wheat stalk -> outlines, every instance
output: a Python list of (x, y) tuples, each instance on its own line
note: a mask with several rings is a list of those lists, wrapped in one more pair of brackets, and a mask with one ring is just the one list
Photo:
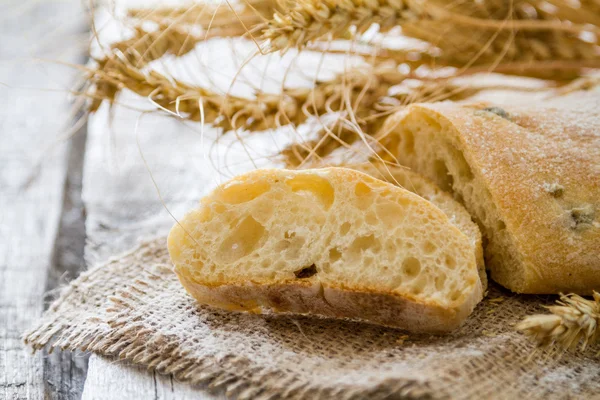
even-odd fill
[(247, 25), (251, 25), (273, 16), (273, 12), (278, 8), (278, 2), (275, 0), (245, 0), (237, 4), (225, 3), (217, 4), (194, 4), (189, 7), (162, 7), (151, 9), (129, 9), (127, 13), (129, 17), (142, 21), (151, 21), (161, 24), (165, 24), (174, 23), (180, 25), (187, 25), (207, 27), (209, 25), (217, 27), (241, 21)]
[[(590, 66), (596, 67), (600, 65), (597, 35), (600, 31), (598, 26), (591, 24), (599, 18), (582, 16), (593, 6), (582, 4), (582, 8), (576, 11), (563, 3), (555, 7), (556, 15), (551, 14), (534, 1), (487, 1), (479, 3), (465, 2), (448, 3), (437, 1), (341, 0), (317, 1), (300, 0), (285, 12), (277, 12), (263, 31), (263, 38), (268, 39), (266, 51), (280, 50), (284, 52), (291, 48), (301, 48), (318, 39), (343, 37), (352, 25), (360, 33), (376, 22), (382, 32), (396, 25), (402, 25), (402, 34), (429, 42), (440, 50), (441, 55), (434, 59), (437, 66), (477, 66), (492, 70), (499, 69), (506, 73), (531, 76), (546, 79), (572, 79), (580, 76), (583, 69)], [(536, 62), (543, 62), (547, 65), (557, 65), (562, 68), (535, 70)], [(424, 58), (412, 64), (431, 64), (431, 57)], [(515, 66), (520, 68), (504, 67), (504, 63)], [(581, 32), (593, 34), (584, 38)], [(562, 20), (568, 16), (571, 20)]]
[[(534, 1), (514, 0), (510, 2), (499, 0), (448, 3), (435, 0), (299, 0), (294, 2), (270, 0), (246, 0), (236, 7), (207, 5), (176, 9), (132, 10), (128, 14), (138, 22), (151, 21), (160, 24), (157, 31), (147, 32), (138, 26), (134, 38), (112, 45), (113, 54), (98, 62), (98, 68), (89, 76), (95, 88), (90, 110), (95, 111), (103, 100), (113, 102), (123, 87), (147, 97), (160, 109), (187, 119), (212, 123), (227, 130), (237, 129), (260, 130), (302, 123), (309, 117), (341, 111), (341, 117), (331, 126), (324, 126), (312, 142), (294, 144), (285, 151), (291, 164), (305, 162), (308, 158), (321, 156), (364, 135), (377, 131), (385, 117), (396, 108), (417, 101), (456, 99), (457, 88), (434, 81), (435, 92), (413, 90), (407, 95), (388, 96), (388, 89), (406, 79), (409, 73), (399, 73), (396, 65), (403, 64), (413, 71), (426, 64), (432, 73), (439, 67), (450, 66), (461, 69), (456, 74), (469, 74), (491, 70), (550, 79), (569, 79), (578, 77), (584, 67), (600, 67), (600, 55), (596, 50), (597, 42), (579, 38), (580, 24), (593, 24), (596, 18), (579, 15), (598, 6), (593, 0), (583, 0), (580, 13), (556, 0), (554, 15)], [(199, 40), (214, 36), (242, 36), (263, 29), (263, 37), (270, 40), (271, 50), (287, 50), (327, 36), (334, 38), (345, 34), (352, 25), (361, 33), (374, 23), (379, 23), (381, 32), (402, 24), (403, 34), (429, 42), (430, 48), (415, 50), (376, 49), (372, 54), (362, 54), (373, 61), (373, 67), (345, 71), (331, 81), (317, 82), (314, 88), (286, 89), (280, 95), (257, 93), (254, 100), (219, 94), (170, 79), (155, 72), (142, 72), (141, 67), (167, 53), (181, 55), (190, 51)], [(386, 100), (395, 100), (395, 106), (382, 109), (381, 103)], [(201, 27), (204, 34), (191, 36), (195, 27)], [(312, 49), (330, 53), (335, 51), (320, 48), (318, 42)], [(272, 19), (265, 25), (263, 20), (273, 14)], [(564, 21), (573, 21), (566, 30)]]
[(132, 38), (112, 44), (110, 49), (120, 51), (127, 59), (131, 63), (138, 66), (143, 66), (149, 62), (157, 59), (168, 53), (177, 56), (184, 55), (193, 49), (200, 38), (179, 30), (166, 27), (160, 27), (157, 31), (148, 32), (139, 27), (135, 27), (135, 32)]
[[(165, 51), (179, 56), (191, 50), (198, 41), (215, 36), (240, 36), (259, 30), (266, 16), (276, 12), (262, 36), (271, 39), (271, 50), (280, 48), (285, 51), (290, 47), (301, 47), (308, 41), (320, 38), (326, 31), (335, 36), (355, 24), (360, 32), (375, 22), (382, 23), (382, 31), (400, 22), (403, 27), (403, 34), (428, 42), (438, 49), (440, 54), (433, 56), (429, 50), (412, 51), (377, 49), (376, 62), (393, 61), (409, 65), (413, 70), (424, 64), (433, 67), (450, 66), (460, 68), (467, 65), (482, 70), (530, 76), (545, 79), (572, 79), (580, 76), (583, 69), (600, 66), (600, 55), (597, 50), (597, 41), (584, 40), (576, 34), (558, 29), (528, 29), (521, 31), (488, 29), (485, 24), (469, 29), (448, 22), (467, 17), (495, 25), (498, 18), (511, 13), (525, 22), (533, 17), (523, 10), (526, 5), (537, 10), (535, 2), (525, 1), (508, 2), (489, 0), (476, 4), (463, 2), (453, 3), (451, 9), (445, 9), (432, 0), (426, 2), (378, 0), (362, 1), (358, 0), (300, 1), (277, 6), (276, 0), (248, 0), (237, 7), (209, 5), (170, 9), (166, 8), (148, 11), (132, 10), (129, 14), (141, 21), (151, 20), (160, 23), (158, 31), (146, 32), (138, 27), (133, 38), (113, 45), (138, 66), (160, 57)], [(555, 6), (558, 17), (568, 16), (574, 18), (581, 12), (573, 14), (573, 9), (564, 5)], [(549, 16), (547, 11), (541, 11), (533, 22), (554, 22), (557, 16)], [(200, 27), (205, 31), (203, 35), (190, 35), (190, 26)], [(576, 20), (589, 23), (590, 18), (580, 17)], [(508, 26), (511, 20), (499, 20)], [(541, 62), (541, 68), (535, 68)]]
[(265, 27), (262, 36), (271, 42), (267, 51), (280, 50), (284, 52), (291, 48), (302, 48), (309, 42), (319, 39), (326, 35), (335, 38), (343, 36), (351, 26), (355, 26), (358, 32), (363, 32), (374, 23), (378, 23), (382, 32), (404, 22), (420, 18), (423, 11), (411, 6), (411, 2), (400, 0), (301, 0), (293, 3), (290, 8), (280, 12), (276, 12)]
[[(523, 11), (525, 6), (535, 10), (541, 9), (535, 1), (500, 2), (501, 6), (489, 0), (481, 3), (495, 6), (485, 9), (479, 8), (470, 2), (460, 2), (452, 3), (429, 0), (418, 1), (396, 0), (298, 0), (287, 10), (275, 13), (263, 30), (263, 38), (270, 40), (267, 51), (286, 50), (293, 47), (302, 48), (310, 42), (327, 36), (332, 39), (343, 37), (352, 25), (360, 34), (374, 24), (378, 24), (382, 33), (396, 26), (403, 26), (408, 23), (418, 23), (427, 25), (433, 21), (442, 23), (450, 37), (455, 32), (473, 33), (479, 31), (494, 33), (498, 31), (559, 32), (569, 32), (574, 35), (587, 31), (598, 34), (600, 30), (597, 26), (589, 24), (597, 19), (578, 18), (585, 23), (578, 24), (571, 21), (563, 21), (557, 17), (573, 14), (573, 9), (563, 4), (557, 8), (560, 13), (556, 16), (540, 12), (537, 18), (531, 18), (531, 12)], [(584, 14), (585, 10), (578, 10), (577, 15)]]
[(267, 129), (275, 126), (279, 109), (285, 110), (288, 116), (293, 120), (297, 119), (298, 112), (296, 104), (292, 97), (266, 94), (260, 94), (253, 100), (219, 94), (206, 89), (189, 85), (179, 81), (170, 79), (155, 71), (145, 72), (118, 58), (113, 58), (100, 61), (97, 69), (90, 72), (89, 81), (93, 83), (93, 93), (89, 94), (93, 99), (89, 108), (91, 112), (96, 111), (102, 102), (113, 103), (122, 89), (127, 89), (141, 96), (146, 97), (160, 110), (191, 120), (212, 123), (227, 130), (241, 128), (253, 130)]
[[(139, 67), (159, 58), (168, 53), (178, 56), (184, 55), (193, 49), (200, 41), (216, 37), (232, 37), (243, 36), (248, 32), (246, 27), (259, 24), (263, 21), (266, 15), (270, 15), (275, 8), (276, 3), (271, 0), (247, 0), (245, 4), (232, 7), (225, 5), (219, 6), (211, 4), (203, 5), (196, 4), (188, 8), (159, 8), (150, 10), (136, 9), (128, 10), (128, 14), (136, 23), (132, 37), (126, 40), (111, 44), (111, 50), (118, 50), (124, 54), (131, 63)], [(148, 20), (158, 24), (157, 29), (150, 31), (145, 30), (143, 26)], [(201, 28), (202, 34), (192, 34), (193, 28)]]
[(283, 152), (289, 166), (302, 164), (312, 157), (322, 157), (339, 147), (352, 143), (365, 134), (372, 135), (377, 132), (387, 116), (407, 104), (422, 101), (458, 100), (470, 96), (480, 89), (456, 86), (447, 80), (424, 82), (417, 86), (395, 94), (389, 94), (389, 89), (405, 80), (408, 76), (399, 72), (394, 63), (380, 64), (349, 69), (327, 81), (318, 81), (313, 88), (285, 88), (281, 94), (272, 94), (257, 92), (254, 99), (243, 98), (215, 93), (207, 89), (193, 86), (166, 77), (155, 71), (146, 72), (118, 56), (98, 61), (98, 67), (90, 72), (89, 80), (94, 86), (90, 111), (96, 111), (103, 101), (114, 103), (121, 90), (127, 89), (150, 100), (158, 109), (189, 120), (211, 123), (226, 130), (244, 129), (258, 131), (287, 125), (298, 126), (311, 117), (320, 117), (327, 114), (342, 113), (332, 126), (325, 126), (316, 133), (317, 139), (309, 142), (294, 144)]
[(347, 147), (356, 141), (361, 139), (365, 140), (370, 136), (375, 136), (388, 116), (408, 105), (419, 102), (431, 102), (447, 100), (461, 100), (472, 96), (485, 88), (479, 87), (458, 86), (447, 79), (441, 79), (428, 82), (423, 81), (419, 85), (408, 90), (394, 94), (388, 94), (374, 102), (364, 102), (359, 109), (344, 111), (348, 113), (354, 113), (353, 118), (358, 124), (348, 124), (344, 114), (332, 126), (324, 127), (315, 133), (318, 138), (302, 143), (295, 143), (289, 146), (282, 151), (284, 161), (288, 167), (299, 167), (307, 163), (326, 156), (340, 147)]
[(527, 317), (517, 325), (516, 329), (537, 341), (542, 346), (549, 346), (556, 345), (564, 349), (574, 350), (579, 345), (583, 351), (589, 346), (596, 344), (600, 339), (600, 293), (593, 291), (593, 300), (589, 300), (575, 294), (561, 295), (557, 305), (547, 307), (552, 314), (546, 315), (535, 315)]
[(406, 75), (400, 73), (394, 66), (386, 65), (348, 69), (330, 81), (320, 81), (312, 88), (285, 88), (281, 94), (256, 93), (255, 99), (250, 99), (218, 94), (206, 89), (189, 85), (176, 80), (170, 79), (155, 71), (145, 72), (120, 56), (98, 61), (98, 66), (90, 72), (88, 80), (93, 84), (94, 90), (90, 95), (93, 99), (89, 108), (92, 112), (97, 110), (103, 101), (114, 102), (119, 92), (124, 89), (128, 89), (141, 96), (149, 98), (158, 108), (190, 120), (212, 123), (227, 130), (242, 128), (250, 130), (261, 130), (273, 128), (288, 124), (299, 125), (311, 116), (318, 116), (347, 109), (347, 104), (351, 104), (352, 111), (359, 120), (367, 116), (363, 111), (386, 94), (389, 88), (405, 79)]

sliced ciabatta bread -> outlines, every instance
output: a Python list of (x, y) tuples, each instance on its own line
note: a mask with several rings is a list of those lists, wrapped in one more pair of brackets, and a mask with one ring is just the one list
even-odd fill
[(183, 218), (171, 231), (168, 241), (170, 255), (182, 284), (199, 302), (227, 309), (257, 312), (268, 310), (360, 319), (379, 324), (424, 332), (446, 332), (459, 326), (482, 298), (482, 288), (471, 241), (438, 208), (415, 194), (362, 173), (343, 167), (300, 171), (278, 170), (258, 170), (239, 177), (221, 186), (202, 200), (200, 207)]
[(548, 293), (571, 292), (589, 294), (600, 287), (600, 87), (532, 102), (507, 104), (460, 104), (448, 102), (412, 105), (388, 119), (379, 136), (381, 143), (399, 162), (428, 177), (445, 190), (453, 192), (456, 199), (464, 204), (481, 228), (487, 243), (484, 249), (486, 264), (493, 279), (515, 292), (528, 293)]
[(413, 171), (406, 167), (391, 165), (387, 165), (381, 162), (365, 162), (365, 163), (346, 165), (345, 167), (363, 172), (377, 178), (402, 187), (420, 196), (429, 201), (445, 213), (453, 224), (470, 239), (475, 254), (480, 277), (484, 291), (487, 287), (487, 275), (485, 269), (482, 244), (482, 236), (479, 228), (463, 205), (454, 199), (451, 194), (442, 190), (433, 182), (429, 179)]

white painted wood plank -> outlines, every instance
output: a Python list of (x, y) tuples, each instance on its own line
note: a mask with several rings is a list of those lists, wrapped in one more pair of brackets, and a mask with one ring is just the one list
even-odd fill
[[(37, 399), (46, 397), (42, 354), (31, 356), (30, 351), (25, 349), (20, 337), (23, 331), (31, 326), (44, 309), (44, 292), (46, 288), (46, 278), (51, 264), (63, 200), (63, 194), (67, 165), (67, 146), (62, 144), (49, 148), (57, 139), (68, 122), (70, 106), (65, 89), (73, 79), (73, 71), (64, 67), (33, 61), (33, 56), (76, 62), (81, 47), (72, 45), (78, 40), (72, 28), (78, 24), (79, 8), (73, 8), (74, 2), (26, 2), (13, 0), (0, 3), (0, 276), (0, 399)], [(38, 156), (44, 155), (43, 164), (34, 180), (27, 179), (35, 172)], [(37, 90), (42, 88), (59, 89), (53, 92)]]
[(209, 395), (204, 391), (176, 381), (172, 377), (162, 375), (149, 371), (142, 367), (127, 364), (107, 359), (100, 356), (93, 355), (90, 359), (89, 366), (89, 371), (81, 400), (116, 400), (139, 399), (180, 400), (198, 400), (223, 398), (225, 397)]
[[(150, 175), (140, 155), (140, 148), (169, 210), (179, 217), (194, 205), (206, 190), (211, 188), (215, 175), (209, 162), (203, 159), (198, 132), (185, 128), (175, 119), (148, 114), (140, 121), (136, 135), (135, 126), (141, 113), (120, 107), (114, 110), (114, 118), (109, 125), (107, 109), (103, 108), (90, 119), (83, 180), (83, 196), (86, 209), (86, 232), (87, 236), (86, 257), (89, 263), (101, 262), (113, 255), (132, 247), (139, 238), (167, 233), (174, 221), (161, 203)], [(84, 390), (83, 399), (158, 399), (162, 400), (179, 399), (212, 399), (221, 397), (210, 395), (207, 391), (193, 388), (186, 384), (137, 368), (129, 367), (92, 355)]]
[(155, 399), (155, 389), (154, 380), (151, 374), (140, 368), (109, 360), (103, 358), (98, 356), (92, 356), (89, 361), (88, 374), (84, 391), (82, 396), (82, 400), (136, 399)]
[[(106, 105), (90, 118), (83, 181), (83, 197), (87, 213), (86, 228), (88, 243), (86, 247), (86, 261), (90, 264), (98, 263), (133, 246), (140, 238), (166, 234), (174, 222), (169, 212), (178, 218), (195, 205), (201, 197), (217, 184), (238, 173), (255, 168), (244, 148), (233, 135), (220, 138), (222, 145), (217, 153), (208, 154), (212, 143), (221, 133), (207, 125), (202, 132), (198, 123), (185, 123), (174, 118), (143, 113), (118, 105), (112, 111), (111, 122)], [(210, 399), (223, 397), (210, 395), (206, 390), (195, 389), (166, 377), (147, 372), (142, 369), (125, 368), (103, 358), (92, 356), (84, 389), (84, 399), (125, 399)], [(252, 158), (257, 160), (269, 152), (273, 154), (273, 142), (254, 134), (245, 139), (246, 149), (252, 149)], [(119, 103), (142, 109), (152, 108), (147, 100), (126, 92), (118, 99)], [(99, 22), (98, 26), (107, 26), (107, 31), (100, 32), (101, 37), (112, 39), (121, 36), (110, 29), (120, 29), (118, 24), (106, 24)], [(269, 160), (261, 159), (256, 163), (264, 166)], [(120, 0), (117, 4), (129, 3), (130, 0)], [(165, 204), (163, 205), (157, 191), (157, 186)], [(211, 161), (221, 164), (216, 169)]]
[[(142, 118), (137, 133), (136, 125), (141, 114), (121, 107), (115, 108), (114, 119), (109, 124), (109, 115), (105, 107), (90, 118), (83, 181), (83, 196), (86, 209), (86, 233), (88, 240), (85, 253), (88, 264), (92, 265), (129, 248), (141, 237), (164, 234), (172, 223), (172, 219), (161, 204), (149, 173), (139, 153), (144, 154), (170, 210), (179, 215), (197, 201), (201, 194), (202, 179), (208, 180), (209, 169), (198, 167), (197, 163), (189, 163), (190, 159), (203, 159), (198, 145), (198, 133), (184, 128), (175, 120), (148, 115)], [(124, 365), (92, 354), (82, 398), (87, 400), (96, 399), (210, 399), (215, 398), (204, 392), (138, 367)], [(108, 27), (99, 34), (106, 37), (119, 37), (119, 32), (110, 32), (111, 26), (99, 21), (98, 25)], [(194, 182), (189, 182), (190, 166), (194, 167)], [(197, 173), (204, 169), (205, 177)], [(146, 102), (137, 98), (138, 105)]]

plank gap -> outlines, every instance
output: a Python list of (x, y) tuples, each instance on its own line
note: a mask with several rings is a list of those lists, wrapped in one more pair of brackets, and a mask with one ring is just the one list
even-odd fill
[[(75, 278), (85, 269), (84, 250), (86, 240), (85, 223), (85, 210), (82, 197), (83, 162), (87, 137), (87, 126), (83, 126), (70, 140), (68, 151), (67, 172), (59, 229), (54, 248), (52, 263), (49, 269), (46, 284), (46, 291), (47, 297), (44, 305), (45, 310), (58, 295), (62, 287)], [(79, 352), (58, 351), (50, 354), (45, 350), (43, 355), (44, 363), (44, 376), (45, 390), (48, 399), (75, 400), (81, 398), (88, 367), (89, 355)]]

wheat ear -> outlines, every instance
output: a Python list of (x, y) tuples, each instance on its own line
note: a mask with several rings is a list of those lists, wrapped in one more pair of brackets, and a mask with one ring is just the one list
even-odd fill
[(155, 71), (146, 72), (121, 57), (113, 57), (98, 61), (98, 67), (89, 73), (89, 80), (93, 85), (95, 91), (89, 95), (94, 99), (89, 109), (95, 112), (103, 101), (114, 102), (121, 89), (128, 89), (152, 101), (158, 108), (186, 119), (198, 121), (204, 115), (204, 122), (214, 124), (228, 130), (240, 128), (252, 130), (263, 130), (289, 124), (298, 125), (311, 116), (319, 116), (328, 113), (346, 110), (349, 103), (358, 119), (368, 116), (361, 111), (385, 95), (390, 87), (399, 83), (406, 77), (393, 66), (389, 65), (348, 69), (331, 80), (317, 82), (314, 88), (285, 88), (281, 94), (256, 93), (256, 99), (250, 99), (218, 94), (206, 89), (188, 85), (182, 82), (170, 79)]
[[(234, 8), (227, 5), (218, 6), (209, 4), (200, 6), (195, 5), (189, 8), (161, 8), (150, 10), (132, 9), (127, 12), (136, 24), (133, 36), (126, 40), (112, 44), (110, 49), (121, 51), (131, 63), (139, 67), (159, 58), (168, 53), (178, 56), (183, 55), (194, 49), (195, 45), (200, 41), (216, 37), (233, 37), (242, 36), (247, 33), (246, 27), (258, 25), (265, 19), (265, 15), (271, 15), (275, 8), (275, 2), (271, 0), (247, 0), (247, 2)], [(143, 28), (145, 21), (150, 21), (159, 25), (156, 30), (148, 31)], [(193, 28), (199, 28), (203, 31), (199, 34), (192, 34)]]
[(573, 350), (579, 345), (583, 351), (589, 346), (596, 344), (600, 338), (600, 293), (593, 291), (593, 299), (589, 300), (575, 294), (561, 295), (557, 305), (547, 307), (551, 313), (547, 315), (535, 315), (527, 317), (517, 325), (516, 329), (522, 332), (536, 341), (542, 346), (549, 346), (556, 345), (561, 348)]
[(160, 24), (171, 23), (175, 23), (179, 25), (189, 25), (206, 27), (210, 24), (213, 26), (222, 26), (234, 23), (238, 18), (246, 24), (253, 24), (261, 19), (267, 19), (271, 17), (274, 11), (278, 8), (276, 0), (244, 0), (236, 4), (227, 3), (215, 4), (195, 4), (190, 7), (162, 7), (151, 9), (128, 9), (127, 13), (129, 17), (143, 21), (152, 21)]
[(316, 40), (328, 35), (334, 38), (343, 36), (351, 26), (355, 26), (358, 32), (363, 32), (374, 23), (379, 23), (381, 30), (385, 30), (401, 24), (401, 22), (418, 19), (421, 12), (411, 7), (411, 2), (400, 0), (298, 0), (292, 6), (284, 11), (275, 13), (263, 31), (263, 38), (270, 40), (270, 46), (266, 51), (285, 51), (291, 48), (302, 48), (309, 42)]

